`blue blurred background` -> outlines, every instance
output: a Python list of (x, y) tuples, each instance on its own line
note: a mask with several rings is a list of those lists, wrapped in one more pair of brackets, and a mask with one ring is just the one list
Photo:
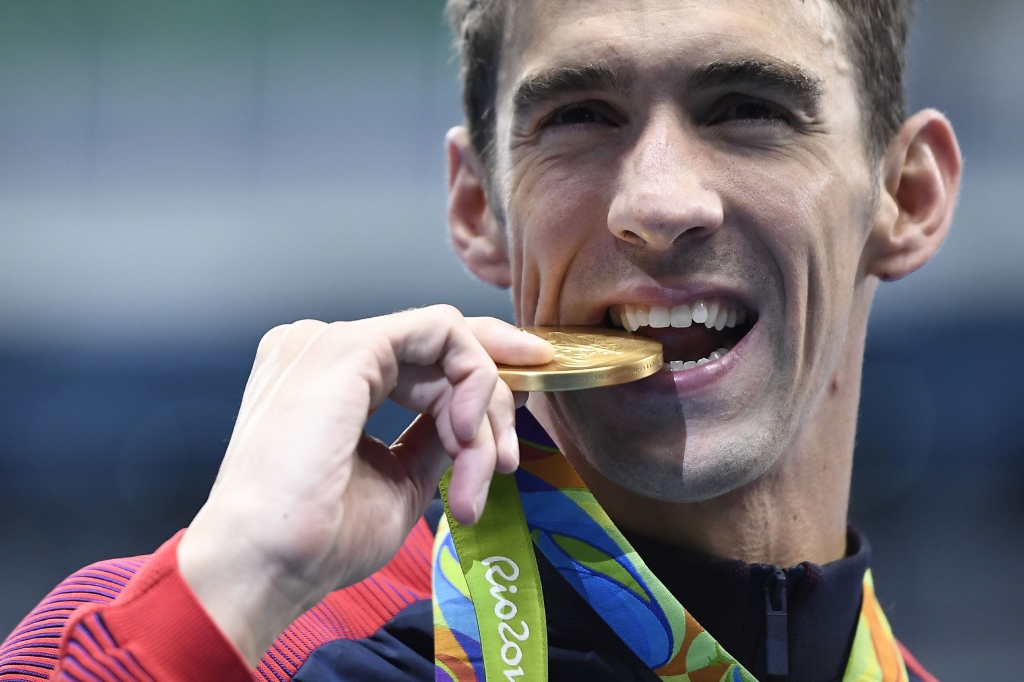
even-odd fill
[[(343, 319), (450, 301), (468, 313), (511, 316), (506, 294), (473, 282), (454, 258), (445, 237), (442, 135), (460, 121), (459, 92), (440, 0), (315, 1), (187, 0), (159, 4), (104, 0), (5, 0), (0, 5), (0, 551), (0, 634), (7, 632), (60, 578), (95, 559), (150, 552), (189, 520), (202, 503), (224, 450), (258, 338), (268, 327), (300, 318)], [(944, 681), (1007, 676), (1018, 667), (1024, 636), (1024, 414), (1024, 40), (1024, 4), (1017, 0), (930, 0), (922, 4), (910, 56), (910, 102), (945, 110), (959, 131), (967, 162), (963, 197), (952, 235), (937, 259), (909, 279), (881, 287), (870, 331), (851, 515), (874, 542), (877, 589), (900, 638)], [(409, 417), (390, 407), (374, 416), (371, 432), (394, 438)]]

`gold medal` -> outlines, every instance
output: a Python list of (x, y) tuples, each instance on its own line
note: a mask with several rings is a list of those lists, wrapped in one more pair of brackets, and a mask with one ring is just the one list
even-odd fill
[(580, 390), (621, 384), (649, 377), (662, 369), (664, 362), (661, 342), (619, 330), (590, 327), (534, 327), (523, 329), (551, 343), (555, 350), (554, 361), (544, 365), (519, 367), (498, 364), (499, 376), (513, 391), (544, 392)]

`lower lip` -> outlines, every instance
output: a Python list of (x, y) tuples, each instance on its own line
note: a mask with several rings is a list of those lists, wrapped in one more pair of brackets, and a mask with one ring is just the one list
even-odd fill
[(715, 383), (722, 380), (743, 362), (760, 330), (760, 325), (755, 323), (748, 333), (726, 354), (718, 359), (688, 370), (673, 371), (663, 370), (645, 379), (614, 387), (636, 394), (669, 393), (676, 395), (698, 393), (709, 388)]

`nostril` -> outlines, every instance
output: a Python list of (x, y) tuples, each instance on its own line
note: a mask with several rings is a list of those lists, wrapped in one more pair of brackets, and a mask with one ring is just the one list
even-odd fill
[(641, 245), (647, 242), (645, 239), (637, 233), (630, 230), (625, 230), (620, 234), (620, 238), (630, 244), (635, 245)]
[(676, 235), (673, 241), (673, 245), (677, 244), (685, 238), (698, 238), (706, 236), (714, 231), (702, 225), (696, 225)]

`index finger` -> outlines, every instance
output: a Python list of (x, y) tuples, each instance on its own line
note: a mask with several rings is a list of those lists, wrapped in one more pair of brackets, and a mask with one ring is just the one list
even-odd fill
[[(450, 388), (433, 397), (431, 410), (442, 436), (449, 432), (460, 444), (473, 441), (483, 420), (498, 378), (494, 361), (466, 324), (466, 320), (454, 307), (441, 305), (384, 316), (377, 321), (388, 340), (397, 362), (426, 366), (436, 364), (446, 378)], [(516, 346), (518, 332), (506, 324), (505, 335), (511, 337), (505, 342), (510, 346)]]

